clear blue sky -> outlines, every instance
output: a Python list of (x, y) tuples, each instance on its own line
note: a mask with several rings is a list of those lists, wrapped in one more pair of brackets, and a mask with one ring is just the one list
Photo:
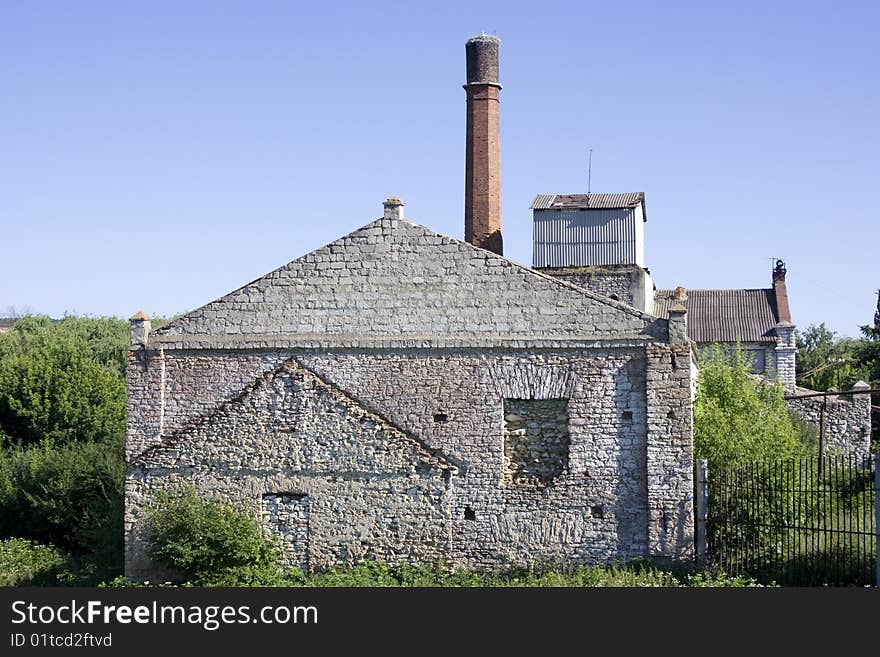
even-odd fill
[(442, 233), (462, 237), (464, 152), (464, 40), (481, 30), (501, 37), (502, 186), (506, 256), (531, 265), (531, 198), (536, 194), (585, 191), (587, 149), (593, 147), (593, 192), (646, 191), (648, 264), (660, 287), (767, 287), (774, 257), (786, 259), (794, 321), (801, 327), (820, 322), (851, 336), (872, 319), (880, 277), (878, 200), (880, 10), (875, 2), (451, 2), (39, 2), (3, 0), (0, 15), (0, 314), (10, 306), (58, 316), (66, 312), (127, 317), (139, 309), (161, 316), (192, 309), (380, 216), (382, 199), (395, 193), (407, 201), (406, 216)]

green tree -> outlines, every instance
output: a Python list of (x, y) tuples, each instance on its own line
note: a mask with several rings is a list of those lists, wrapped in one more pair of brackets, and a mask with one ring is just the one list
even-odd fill
[(798, 354), (797, 359), (797, 381), (801, 386), (814, 390), (823, 391), (833, 387), (840, 390), (850, 389), (856, 382), (867, 375), (859, 360), (861, 348), (860, 340), (838, 336), (835, 332), (830, 330), (823, 324), (809, 326), (802, 332), (797, 333)]
[(784, 399), (782, 387), (751, 374), (751, 363), (747, 354), (740, 348), (728, 353), (717, 347), (706, 352), (701, 360), (694, 411), (694, 445), (696, 458), (708, 458), (713, 463), (729, 465), (755, 460), (792, 458), (804, 452), (804, 446), (798, 441), (798, 431), (793, 422)]
[(125, 409), (124, 365), (128, 346), (128, 333), (123, 321), (102, 319), (70, 318), (54, 323), (47, 318), (29, 317), (18, 321), (10, 332), (0, 336), (0, 434), (6, 434), (7, 439), (25, 444), (35, 444), (43, 440), (50, 440), (57, 444), (92, 441), (103, 442), (116, 439), (124, 433)]

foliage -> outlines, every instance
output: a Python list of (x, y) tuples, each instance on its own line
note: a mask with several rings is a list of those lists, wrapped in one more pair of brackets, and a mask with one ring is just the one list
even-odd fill
[(0, 335), (0, 432), (8, 435), (7, 440), (31, 445), (47, 439), (57, 444), (72, 442), (105, 442), (123, 435), (125, 418), (125, 393), (124, 372), (128, 335), (125, 323), (117, 320), (68, 317), (56, 324), (44, 317), (27, 317), (18, 321), (8, 333)]
[(124, 471), (121, 439), (112, 444), (74, 443), (57, 447), (48, 442), (25, 447), (19, 446), (0, 452), (0, 537), (18, 536), (47, 542), (82, 555), (95, 555), (93, 560), (103, 564), (100, 575), (121, 571), (123, 524)]
[[(436, 566), (402, 564), (396, 566), (374, 561), (348, 566), (334, 566), (321, 571), (304, 575), (298, 571), (290, 572), (281, 582), (282, 586), (311, 587), (736, 587), (757, 586), (756, 582), (749, 578), (727, 576), (719, 570), (700, 571), (665, 569), (638, 560), (629, 563), (569, 567), (561, 566), (527, 567), (515, 568), (494, 572), (478, 572), (461, 569), (451, 570)], [(105, 586), (143, 586), (143, 583), (130, 583), (123, 578), (116, 578)]]
[(60, 575), (68, 570), (70, 557), (54, 546), (41, 544), (18, 538), (0, 540), (0, 586), (10, 586), (53, 585), (57, 583)]
[(694, 448), (696, 458), (708, 458), (712, 463), (725, 464), (758, 460), (791, 458), (802, 453), (805, 447), (798, 441), (798, 431), (791, 418), (784, 399), (782, 387), (752, 375), (750, 359), (740, 347), (729, 353), (716, 348), (707, 350), (701, 363), (694, 409)]
[(870, 378), (870, 374), (860, 361), (863, 341), (839, 336), (822, 324), (817, 326), (812, 325), (797, 334), (798, 353), (796, 374), (799, 385), (813, 390), (824, 391), (832, 387), (839, 390), (849, 390), (858, 380)]
[(200, 498), (195, 489), (190, 487), (176, 495), (162, 491), (158, 494), (155, 505), (148, 511), (145, 531), (148, 544), (148, 555), (159, 564), (180, 573), (185, 580), (199, 586), (270, 586), (284, 583), (283, 572), (279, 564), (280, 549), (277, 543), (264, 537), (258, 520), (226, 503)]
[(760, 581), (774, 581), (788, 585), (845, 584), (870, 583), (874, 576), (874, 525), (873, 472), (856, 459), (826, 458), (820, 472), (818, 458), (800, 460), (711, 468), (709, 487), (716, 492), (710, 496), (709, 528), (716, 555), (732, 572), (746, 571)]

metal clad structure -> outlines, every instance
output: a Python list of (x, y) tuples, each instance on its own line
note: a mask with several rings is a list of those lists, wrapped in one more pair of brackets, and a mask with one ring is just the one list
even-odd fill
[(571, 267), (633, 265), (644, 266), (644, 193), (638, 192), (621, 194), (597, 194), (537, 195), (531, 206), (534, 218), (533, 263), (534, 267)]
[(534, 267), (557, 267), (635, 264), (637, 257), (635, 209), (609, 209), (605, 210), (567, 210), (535, 213), (534, 226)]

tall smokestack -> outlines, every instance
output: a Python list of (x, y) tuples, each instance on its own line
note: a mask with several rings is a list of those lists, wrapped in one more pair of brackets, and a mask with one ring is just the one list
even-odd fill
[(466, 43), (467, 82), (464, 86), (467, 100), (465, 219), (465, 240), (475, 246), (489, 250), (501, 255), (503, 251), (501, 224), (500, 141), (499, 134), (499, 94), (501, 87), (498, 81), (500, 40), (496, 37), (487, 35), (471, 37)]

